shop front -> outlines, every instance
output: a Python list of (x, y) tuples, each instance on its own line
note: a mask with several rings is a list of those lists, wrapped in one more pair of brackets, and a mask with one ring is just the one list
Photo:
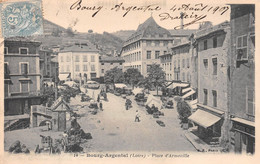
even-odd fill
[(243, 153), (250, 154), (254, 154), (255, 150), (255, 129), (254, 122), (240, 118), (236, 117), (235, 118), (231, 118), (232, 124), (231, 133), (232, 131), (231, 140), (231, 145), (233, 145), (234, 151), (237, 153)]

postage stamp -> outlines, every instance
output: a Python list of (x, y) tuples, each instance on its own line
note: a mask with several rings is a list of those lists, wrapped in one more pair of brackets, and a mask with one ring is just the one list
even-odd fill
[(1, 3), (0, 5), (1, 21), (1, 26), (2, 36), (5, 37), (24, 36), (28, 36), (36, 34), (42, 34), (43, 32), (43, 28), (42, 21), (43, 17), (42, 15), (41, 4), (42, 6), (41, 0), (29, 0), (29, 1), (7, 2)]

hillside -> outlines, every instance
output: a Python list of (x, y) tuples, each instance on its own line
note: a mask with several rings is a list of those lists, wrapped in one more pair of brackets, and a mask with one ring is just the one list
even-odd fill
[(101, 52), (101, 54), (109, 54), (114, 50), (120, 51), (122, 47), (124, 41), (121, 38), (109, 33), (105, 32), (103, 34), (93, 33), (76, 33), (69, 29), (64, 28), (54, 23), (47, 20), (44, 20), (44, 35), (41, 35), (29, 37), (30, 38), (34, 40), (42, 42), (42, 46), (45, 47), (50, 47), (58, 45), (62, 47), (76, 42), (79, 43), (89, 42), (96, 45)]
[(126, 41), (126, 39), (130, 37), (135, 31), (136, 30), (122, 30), (112, 33), (115, 37), (116, 36), (124, 41)]

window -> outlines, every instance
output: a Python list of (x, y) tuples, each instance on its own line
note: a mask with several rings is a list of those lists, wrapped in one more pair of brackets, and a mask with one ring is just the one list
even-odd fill
[(86, 71), (84, 72), (88, 71), (88, 68), (86, 64), (84, 64), (83, 67), (83, 71)]
[(147, 59), (151, 59), (151, 51), (147, 51)]
[(203, 59), (203, 60), (205, 71), (206, 76), (208, 73), (208, 59)]
[(147, 41), (147, 46), (151, 46), (151, 41)]
[(4, 54), (8, 54), (8, 47), (4, 47)]
[(91, 56), (91, 62), (95, 62), (95, 56)]
[(4, 86), (4, 96), (7, 97), (8, 97), (9, 93), (9, 83), (5, 83)]
[(88, 60), (87, 55), (84, 55), (83, 58), (83, 62), (87, 62)]
[(22, 75), (27, 75), (29, 70), (28, 69), (28, 63), (21, 63), (20, 66), (20, 71)]
[(4, 63), (4, 74), (6, 75), (10, 74), (9, 73), (8, 63)]
[(95, 71), (95, 65), (91, 65), (91, 71)]
[(160, 51), (155, 51), (155, 59), (159, 59)]
[(204, 100), (203, 104), (206, 105), (207, 105), (208, 94), (207, 89), (204, 89)]
[(212, 60), (213, 66), (213, 75), (217, 75), (217, 58), (213, 58)]
[(168, 53), (166, 52), (168, 51), (164, 51), (164, 54)]
[(60, 59), (61, 62), (63, 62), (63, 56), (61, 56)]
[(185, 81), (185, 72), (183, 72), (182, 77), (183, 77), (183, 81)]
[(255, 105), (254, 100), (254, 89), (250, 88), (247, 87), (246, 100), (247, 102), (246, 107), (248, 116), (249, 115), (255, 116), (255, 107), (254, 103)]
[(248, 60), (247, 45), (248, 45), (247, 40), (247, 35), (242, 35), (244, 36), (238, 36), (237, 38), (237, 42), (236, 46), (237, 44), (236, 50), (237, 48), (237, 60)]
[(70, 65), (67, 65), (67, 72), (70, 72)]
[(75, 62), (79, 62), (79, 56), (77, 54), (75, 57)]
[(67, 58), (67, 62), (68, 62), (72, 61), (70, 59), (70, 55), (67, 55), (66, 60)]
[(189, 58), (187, 58), (187, 68), (191, 67), (190, 66)]
[(217, 91), (213, 90), (212, 89), (213, 102), (213, 107), (217, 107)]
[(213, 40), (213, 48), (216, 48), (217, 46), (217, 37), (214, 37)]
[(170, 63), (170, 72), (172, 69), (172, 63)]
[(104, 69), (103, 70), (102, 68), (101, 73), (104, 73)]
[(27, 56), (28, 52), (28, 48), (19, 48), (20, 55), (21, 54), (26, 54)]
[(180, 60), (178, 60), (178, 68), (180, 68)]
[(165, 46), (168, 46), (168, 41), (163, 41), (163, 45)]
[(75, 65), (75, 71), (78, 72), (80, 71), (80, 69), (79, 65)]
[(176, 68), (176, 60), (174, 60), (174, 68)]
[(155, 46), (159, 46), (160, 45), (160, 41), (155, 41)]
[(64, 70), (64, 67), (62, 65), (60, 71), (61, 72), (65, 71)]
[(183, 68), (185, 68), (185, 58), (184, 60), (183, 58), (182, 63)]
[(151, 65), (147, 65), (147, 72), (149, 72)]
[(22, 93), (27, 92), (29, 92), (29, 82), (27, 81), (22, 81), (20, 85), (21, 86), (20, 90)]
[(207, 50), (207, 40), (205, 40), (204, 43), (204, 50)]
[(187, 81), (190, 82), (190, 75), (188, 71), (187, 76)]

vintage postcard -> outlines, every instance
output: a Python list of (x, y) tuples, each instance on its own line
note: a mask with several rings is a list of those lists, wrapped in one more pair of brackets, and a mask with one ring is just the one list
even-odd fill
[(84, 163), (91, 162), (149, 162), (154, 163), (199, 162), (206, 158), (213, 163), (229, 163), (236, 159), (236, 163), (255, 162), (258, 155), (257, 125), (257, 86), (257, 60), (255, 44), (257, 1), (248, 2), (198, 1), (145, 0), (139, 1), (125, 0), (14, 0), (0, 2), (1, 47), (0, 51), (1, 79), (1, 138), (3, 142), (1, 156), (3, 163), (34, 162), (38, 163), (63, 161), (69, 163), (77, 161)]

